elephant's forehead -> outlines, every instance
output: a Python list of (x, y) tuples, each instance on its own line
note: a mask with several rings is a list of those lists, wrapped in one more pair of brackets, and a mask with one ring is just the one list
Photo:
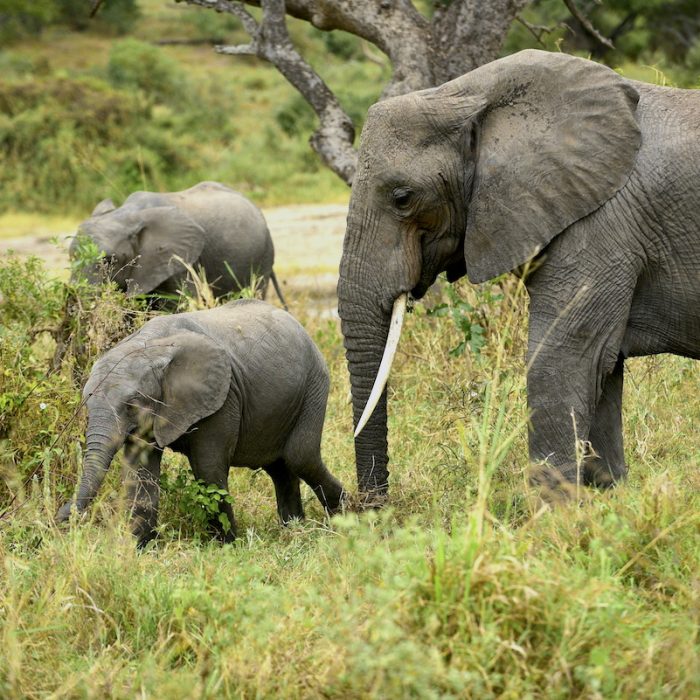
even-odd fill
[(392, 170), (403, 170), (421, 156), (419, 145), (424, 139), (429, 124), (427, 116), (416, 99), (411, 94), (387, 100), (376, 104), (370, 109), (362, 135), (360, 153), (360, 168), (366, 174)]
[(412, 94), (398, 97), (392, 98), (374, 105), (370, 108), (362, 136), (363, 143), (370, 143), (373, 147), (380, 143), (385, 148), (391, 148), (394, 144), (398, 145), (410, 141), (415, 134), (426, 129), (427, 121), (425, 113), (417, 99)]
[(92, 219), (88, 219), (79, 226), (78, 233), (84, 235), (88, 235), (96, 241), (105, 243), (120, 236), (123, 230), (123, 226), (119, 222), (105, 221), (99, 221)]

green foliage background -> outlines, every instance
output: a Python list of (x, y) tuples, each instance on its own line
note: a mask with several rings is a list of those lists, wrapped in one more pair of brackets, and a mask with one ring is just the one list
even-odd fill
[[(209, 43), (192, 46), (157, 46), (153, 38), (192, 41), (210, 39), (243, 44), (248, 38), (234, 18), (205, 10), (183, 9), (157, 2), (142, 3), (143, 16), (128, 37), (104, 35), (107, 17), (87, 31), (67, 31), (65, 24), (46, 23), (38, 39), (15, 40), (0, 51), (0, 210), (72, 214), (88, 213), (96, 202), (108, 196), (119, 202), (136, 189), (177, 190), (206, 179), (221, 180), (265, 204), (304, 201), (343, 201), (348, 188), (324, 167), (307, 142), (317, 120), (309, 107), (272, 67), (258, 60), (217, 56)], [(291, 22), (291, 32), (302, 51), (337, 92), (343, 104), (360, 126), (365, 111), (377, 98), (390, 69), (365, 60), (355, 37), (323, 34), (299, 22)]]
[[(309, 106), (268, 64), (252, 59), (216, 56), (209, 44), (190, 46), (160, 46), (153, 42), (163, 39), (244, 43), (248, 39), (235, 18), (206, 10), (165, 4), (159, 0), (114, 0), (105, 4), (96, 22), (85, 23), (86, 3), (69, 0), (42, 0), (34, 4), (0, 0), (0, 31), (7, 35), (0, 54), (0, 210), (83, 215), (105, 196), (120, 201), (135, 189), (177, 190), (204, 179), (222, 180), (264, 204), (345, 200), (348, 188), (324, 167), (307, 143), (317, 121)], [(617, 51), (600, 54), (600, 47), (576, 30), (561, 0), (539, 0), (523, 11), (523, 18), (535, 25), (553, 29), (538, 40), (521, 24), (515, 22), (505, 45), (505, 53), (532, 46), (594, 55), (632, 77), (654, 81), (659, 70), (672, 85), (695, 86), (700, 82), (699, 0), (639, 2), (632, 0), (580, 3), (601, 31), (610, 34), (630, 16), (629, 26), (616, 40)], [(339, 32), (322, 33), (301, 22), (289, 21), (295, 43), (333, 89), (360, 129), (368, 106), (377, 99), (391, 71), (387, 60), (381, 66), (368, 59), (358, 38)]]

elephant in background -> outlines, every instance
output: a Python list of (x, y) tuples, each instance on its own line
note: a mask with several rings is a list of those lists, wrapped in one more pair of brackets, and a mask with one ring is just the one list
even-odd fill
[[(320, 449), (330, 378), (325, 361), (304, 328), (288, 313), (261, 301), (245, 299), (208, 310), (155, 317), (96, 361), (83, 393), (88, 415), (84, 468), (76, 499), (65, 504), (56, 515), (58, 523), (67, 520), (73, 507), (82, 513), (95, 497), (114, 456), (122, 446), (130, 476), (127, 490), (133, 518), (133, 530), (141, 546), (154, 537), (159, 499), (159, 479), (163, 449), (167, 446), (187, 456), (196, 478), (226, 491), (230, 465), (264, 469), (274, 482), (279, 517), (283, 523), (304, 516), (300, 492), (300, 478), (309, 485), (329, 514), (340, 509), (344, 491), (339, 481), (324, 466)], [(225, 542), (235, 537), (235, 519), (229, 502), (220, 503), (220, 513), (227, 517), (211, 520), (212, 531)]]
[(216, 297), (250, 286), (253, 274), (259, 277), (258, 286), (264, 297), (271, 279), (282, 304), (286, 305), (273, 270), (274, 248), (264, 217), (258, 208), (241, 194), (217, 182), (202, 182), (184, 191), (172, 193), (133, 192), (119, 208), (110, 199), (100, 202), (87, 220), (82, 223), (70, 247), (71, 258), (78, 256), (81, 236), (90, 238), (104, 254), (104, 261), (99, 261), (84, 271), (90, 282), (99, 282), (107, 274), (128, 294), (150, 293), (175, 294), (186, 284), (190, 284), (187, 265), (195, 269), (201, 266)]
[[(700, 359), (700, 91), (653, 86), (627, 79), (600, 64), (563, 54), (529, 50), (492, 62), (442, 86), (382, 101), (371, 108), (361, 138), (358, 170), (353, 185), (338, 286), (339, 308), (352, 387), (357, 475), (361, 493), (381, 503), (388, 489), (386, 381), (409, 293), (420, 299), (443, 270), (451, 282), (466, 274), (476, 284), (512, 270), (523, 277), (530, 299), (527, 389), (530, 415), (529, 448), (531, 460), (555, 467), (541, 472), (547, 482), (564, 486), (581, 478), (585, 484), (607, 486), (625, 477), (621, 416), (624, 359), (665, 352)], [(575, 454), (576, 437), (591, 446), (581, 469)]]

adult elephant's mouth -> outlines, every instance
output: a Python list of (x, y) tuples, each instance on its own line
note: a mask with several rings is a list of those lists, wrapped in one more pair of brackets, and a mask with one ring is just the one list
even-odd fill
[(433, 285), (437, 278), (438, 274), (437, 272), (434, 273), (422, 274), (418, 283), (410, 292), (414, 299), (421, 299), (427, 292), (429, 288)]

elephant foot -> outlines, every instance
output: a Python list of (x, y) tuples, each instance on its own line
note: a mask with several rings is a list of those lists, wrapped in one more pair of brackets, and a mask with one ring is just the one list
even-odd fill
[(228, 544), (233, 543), (236, 539), (236, 524), (232, 510), (228, 512), (223, 513), (229, 522), (225, 525), (218, 515), (209, 521), (208, 527), (208, 531), (213, 539), (223, 544)]
[(624, 463), (620, 466), (610, 466), (607, 462), (600, 458), (595, 458), (586, 461), (583, 473), (583, 483), (587, 486), (591, 486), (603, 490), (607, 490), (616, 486), (622, 482), (626, 481), (628, 469)]
[(385, 469), (380, 470), (376, 469), (367, 474), (358, 473), (358, 495), (357, 508), (361, 511), (382, 508), (388, 502), (389, 476), (389, 472)]
[(371, 491), (361, 491), (358, 493), (357, 508), (360, 512), (371, 510), (377, 510), (382, 508), (388, 503), (388, 487)]
[(58, 524), (66, 523), (70, 518), (71, 513), (74, 508), (79, 515), (85, 510), (85, 506), (80, 506), (74, 499), (65, 503), (58, 511), (55, 517), (55, 522)]
[(323, 505), (327, 515), (331, 517), (337, 514), (341, 514), (352, 509), (352, 500), (349, 493), (345, 489), (341, 487), (337, 499), (335, 496), (331, 499), (327, 499)]
[(137, 535), (137, 542), (136, 546), (139, 551), (145, 549), (148, 544), (158, 538), (158, 534), (155, 530), (151, 530), (150, 532), (139, 535)]
[(541, 499), (550, 506), (570, 502), (576, 499), (579, 492), (577, 485), (577, 470), (575, 464), (573, 469), (564, 467), (554, 467), (544, 463), (531, 466), (528, 479), (531, 486), (536, 489)]

